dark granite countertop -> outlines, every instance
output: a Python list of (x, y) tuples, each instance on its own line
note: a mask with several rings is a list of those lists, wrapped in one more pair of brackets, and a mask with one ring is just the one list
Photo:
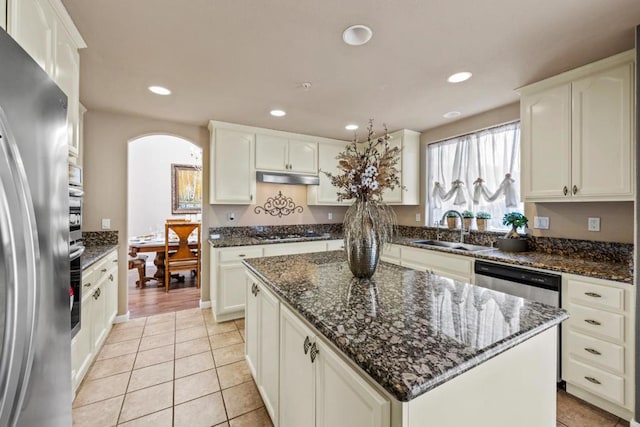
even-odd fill
[(113, 250), (119, 246), (117, 245), (98, 245), (94, 246), (86, 246), (86, 249), (84, 253), (81, 257), (81, 265), (83, 270), (89, 267), (107, 255)]
[(409, 401), (543, 331), (558, 324), (568, 317), (567, 312), (546, 305), (384, 262), (380, 263), (372, 280), (362, 281), (353, 278), (342, 251), (250, 259), (242, 262), (288, 305), (299, 313), (351, 360), (400, 401)]
[(227, 236), (218, 238), (209, 238), (208, 240), (212, 247), (217, 248), (258, 245), (302, 242), (303, 242), (342, 239), (344, 237), (340, 234), (326, 233), (321, 236), (315, 237), (304, 237), (282, 240), (262, 240), (250, 235), (236, 236), (231, 237)]

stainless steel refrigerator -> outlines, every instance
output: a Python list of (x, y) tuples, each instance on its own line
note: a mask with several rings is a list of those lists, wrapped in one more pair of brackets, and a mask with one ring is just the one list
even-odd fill
[(0, 28), (0, 426), (70, 426), (72, 402), (70, 348), (68, 185), (66, 122), (66, 96), (47, 75), (13, 39)]

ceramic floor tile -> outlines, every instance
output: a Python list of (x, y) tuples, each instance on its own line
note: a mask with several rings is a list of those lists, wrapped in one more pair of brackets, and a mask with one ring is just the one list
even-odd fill
[(231, 419), (265, 406), (253, 381), (250, 381), (224, 390), (222, 392), (229, 419)]
[(144, 327), (140, 325), (139, 327), (117, 330), (112, 330), (109, 334), (106, 340), (106, 344), (111, 344), (115, 343), (129, 340), (134, 339), (141, 338)]
[(105, 344), (95, 360), (101, 360), (115, 357), (127, 354), (136, 353), (138, 349), (140, 343), (140, 339), (135, 339), (112, 344)]
[(216, 349), (239, 343), (243, 343), (242, 337), (238, 331), (230, 331), (232, 332), (227, 332), (210, 336), (211, 348)]
[(169, 321), (175, 321), (175, 312), (171, 312), (169, 313), (165, 313), (157, 315), (147, 317), (146, 326), (151, 325), (159, 323), (161, 323)]
[(168, 321), (151, 324), (147, 323), (147, 324), (144, 328), (143, 337), (161, 334), (175, 331), (175, 320)]
[(176, 330), (191, 328), (196, 327), (204, 327), (205, 323), (202, 315), (197, 317), (192, 317), (177, 319), (176, 322)]
[(262, 408), (252, 411), (246, 414), (240, 416), (229, 421), (231, 427), (272, 427), (273, 425), (269, 416), (265, 408), (263, 406)]
[(209, 395), (175, 406), (174, 411), (174, 427), (209, 427), (217, 424), (224, 423), (227, 419), (221, 393), (218, 392), (213, 394)]
[(73, 426), (84, 427), (98, 427), (113, 426), (117, 423), (124, 395), (116, 397), (73, 409)]
[(238, 329), (233, 321), (230, 321), (222, 323), (210, 322), (206, 322), (206, 325), (209, 335), (213, 335), (221, 333), (234, 331)]
[(173, 408), (169, 408), (161, 411), (150, 414), (118, 425), (124, 427), (172, 427), (173, 423)]
[(147, 415), (164, 409), (169, 408), (173, 405), (173, 382), (168, 382), (126, 394), (119, 421), (120, 423)]
[(86, 379), (91, 380), (101, 378), (117, 374), (128, 372), (132, 370), (136, 356), (136, 352), (104, 360), (97, 360), (90, 369), (87, 374)]
[(125, 322), (119, 323), (117, 323), (113, 325), (113, 329), (114, 331), (127, 329), (131, 328), (142, 327), (146, 324), (147, 317), (142, 317), (144, 318), (131, 319)]
[(186, 329), (176, 330), (176, 343), (193, 340), (199, 338), (207, 336), (207, 329), (203, 326), (197, 326), (199, 327), (194, 327)]
[(163, 363), (174, 359), (174, 345), (169, 345), (167, 346), (161, 347), (149, 350), (139, 352), (134, 365), (134, 369), (138, 369), (156, 364)]
[(135, 370), (132, 372), (127, 391), (128, 393), (148, 387), (173, 380), (173, 375), (174, 361), (169, 361), (167, 362), (158, 364)]
[(243, 317), (242, 319), (238, 319), (234, 321), (238, 330), (244, 330), (245, 326), (245, 320)]
[(559, 421), (556, 422), (556, 427), (567, 427), (567, 426)]
[(557, 394), (557, 420), (569, 427), (615, 427), (618, 421), (617, 417), (586, 403), (564, 392), (559, 391)]
[(200, 353), (210, 351), (210, 345), (208, 337), (203, 337), (195, 340), (187, 341), (176, 344), (175, 358), (177, 359)]
[(213, 427), (229, 427), (229, 423), (227, 422), (223, 422), (225, 423), (217, 424)]
[(241, 361), (218, 367), (217, 370), (221, 388), (225, 389), (248, 381), (252, 379), (251, 374), (246, 362), (243, 360)]
[(205, 352), (175, 360), (175, 378), (179, 378), (183, 377), (214, 368), (214, 362), (210, 352)]
[(220, 389), (215, 369), (211, 369), (203, 372), (181, 378), (175, 380), (175, 388), (174, 399), (176, 405), (197, 398), (219, 391)]
[(129, 380), (130, 373), (128, 372), (99, 379), (84, 382), (81, 387), (73, 403), (74, 408), (118, 396), (124, 394)]
[(239, 332), (243, 340), (243, 342), (246, 342), (245, 333), (245, 331), (244, 330), (240, 330)]
[(203, 309), (197, 308), (191, 308), (193, 309), (189, 309), (181, 310), (176, 312), (176, 319), (181, 319), (193, 317), (203, 317)]
[(629, 421), (624, 420), (620, 419), (619, 418), (618, 425), (617, 423), (616, 427), (629, 427), (630, 425)]
[(139, 351), (143, 351), (152, 349), (172, 344), (175, 342), (175, 332), (171, 331), (171, 332), (164, 333), (156, 335), (148, 336), (144, 337), (141, 339)]
[(214, 359), (217, 367), (222, 366), (231, 363), (239, 361), (244, 359), (244, 344), (243, 343), (239, 344), (236, 344), (225, 347), (219, 349), (213, 350)]

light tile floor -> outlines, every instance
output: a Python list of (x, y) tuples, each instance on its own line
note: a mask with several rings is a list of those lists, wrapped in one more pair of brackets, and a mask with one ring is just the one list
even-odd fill
[[(73, 426), (115, 426), (190, 427), (209, 426), (241, 427), (246, 426), (272, 426), (271, 422), (244, 360), (244, 320), (219, 323), (214, 322), (211, 310), (192, 309), (131, 320), (126, 323), (115, 325), (79, 390), (73, 405)], [(628, 427), (629, 423), (563, 392), (557, 392), (557, 427)]]

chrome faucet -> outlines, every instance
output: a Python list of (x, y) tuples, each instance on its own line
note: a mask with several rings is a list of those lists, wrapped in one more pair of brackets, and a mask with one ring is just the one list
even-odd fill
[(453, 213), (454, 214), (460, 218), (460, 228), (461, 232), (460, 237), (460, 243), (464, 243), (464, 235), (466, 234), (470, 234), (470, 232), (469, 231), (465, 231), (464, 226), (464, 220), (462, 215), (459, 211), (453, 210), (447, 210), (443, 215), (443, 216), (439, 223), (440, 224), (444, 225), (445, 220), (449, 213)]

